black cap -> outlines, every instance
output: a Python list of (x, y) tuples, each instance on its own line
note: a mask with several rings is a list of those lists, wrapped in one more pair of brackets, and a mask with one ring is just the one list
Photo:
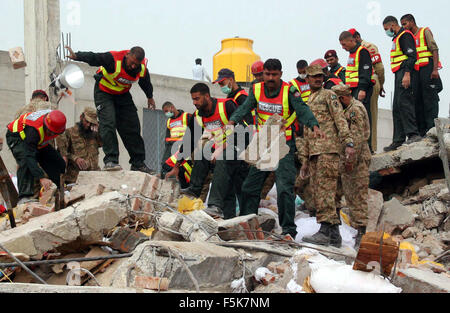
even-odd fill
[(214, 81), (214, 84), (218, 83), (224, 80), (224, 79), (231, 78), (235, 79), (235, 75), (234, 72), (229, 69), (225, 69), (227, 68), (220, 70), (218, 74), (218, 77), (216, 81)]

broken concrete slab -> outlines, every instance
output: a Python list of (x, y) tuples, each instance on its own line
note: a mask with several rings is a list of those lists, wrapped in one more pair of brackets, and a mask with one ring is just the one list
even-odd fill
[(1, 288), (0, 293), (20, 293), (43, 294), (67, 294), (71, 293), (78, 294), (89, 294), (93, 293), (106, 294), (113, 294), (154, 293), (152, 292), (140, 289), (124, 288), (98, 287), (88, 287), (66, 286), (44, 285), (34, 284), (8, 283), (4, 283)]
[(435, 197), (439, 194), (442, 193), (440, 192), (446, 188), (447, 187), (443, 184), (433, 184), (422, 187), (419, 191), (419, 195), (417, 199), (417, 202), (422, 202), (428, 199)]
[(414, 225), (415, 219), (414, 215), (404, 206), (395, 198), (390, 201), (384, 203), (384, 207), (380, 222), (378, 226), (378, 230), (383, 230), (387, 233), (392, 234), (397, 228), (401, 231), (405, 230), (405, 229)]
[(32, 257), (38, 256), (48, 251), (77, 240), (96, 241), (101, 241), (103, 238), (103, 232), (113, 228), (127, 215), (127, 207), (124, 196), (116, 192), (112, 192), (86, 200), (81, 203), (58, 212), (48, 214), (31, 220), (28, 224), (9, 230), (3, 232), (0, 241), (4, 246), (12, 252), (20, 253), (24, 253)]
[(378, 154), (373, 156), (370, 168), (370, 172), (377, 172), (384, 169), (392, 168), (396, 168), (400, 167), (404, 165), (431, 158), (437, 158), (439, 155), (439, 144), (435, 141), (429, 138), (427, 138), (419, 142), (415, 143), (411, 145), (405, 146), (400, 147), (398, 150), (386, 153)]
[(193, 242), (200, 242), (205, 241), (209, 238), (212, 237), (218, 233), (218, 222), (202, 210), (198, 210), (186, 215), (186, 218), (184, 218), (179, 230), (183, 235), (184, 239)]
[(76, 184), (70, 192), (70, 199), (84, 194), (87, 200), (97, 195), (97, 192), (100, 185), (104, 186), (103, 194), (104, 193), (115, 191), (125, 194), (134, 195), (141, 194), (146, 190), (152, 176), (142, 172), (128, 171), (118, 171), (114, 172), (100, 171), (97, 172), (93, 171), (89, 171), (85, 172), (80, 172)]
[(400, 270), (394, 284), (398, 287), (402, 288), (403, 293), (450, 293), (450, 278), (445, 274), (436, 274), (431, 271), (413, 268), (409, 268)]
[(383, 195), (382, 193), (371, 189), (369, 189), (368, 206), (369, 210), (368, 211), (368, 219), (367, 232), (371, 232), (376, 231), (377, 226), (379, 221), (380, 215), (382, 211), (384, 202)]
[(213, 286), (223, 285), (227, 284), (229, 286), (232, 281), (242, 277), (243, 269), (240, 263), (240, 255), (233, 249), (221, 247), (210, 243), (200, 242), (147, 242), (138, 246), (131, 258), (122, 263), (113, 277), (111, 286), (117, 288), (124, 288), (128, 286), (135, 286), (135, 276), (155, 276), (168, 278), (170, 282), (169, 289), (195, 289), (194, 284), (181, 263), (174, 255), (170, 257), (167, 251), (163, 254), (157, 253), (153, 254), (153, 248), (169, 249), (178, 252), (185, 260), (186, 265), (192, 273), (201, 289), (209, 288)]

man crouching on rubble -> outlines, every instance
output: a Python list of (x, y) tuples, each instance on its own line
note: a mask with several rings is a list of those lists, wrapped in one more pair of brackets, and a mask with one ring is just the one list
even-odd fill
[[(65, 173), (66, 164), (60, 153), (55, 150), (49, 143), (64, 132), (66, 128), (66, 117), (61, 111), (44, 110), (31, 113), (22, 114), (19, 118), (8, 125), (8, 130), (6, 136), (7, 143), (19, 167), (17, 172), (19, 195), (19, 205), (31, 201), (34, 193), (33, 187), (35, 179), (39, 179), (42, 187), (47, 191), (51, 186), (53, 181), (58, 187), (60, 184), (60, 175)], [(44, 178), (46, 173), (50, 179)]]

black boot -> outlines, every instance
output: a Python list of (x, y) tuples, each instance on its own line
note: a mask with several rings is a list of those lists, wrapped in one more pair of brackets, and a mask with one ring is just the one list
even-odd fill
[(366, 227), (359, 227), (358, 229), (358, 233), (355, 240), (355, 248), (357, 251), (359, 250), (362, 238), (366, 233)]
[(330, 245), (330, 232), (331, 224), (327, 223), (321, 223), (321, 227), (318, 233), (317, 233), (312, 236), (307, 236), (302, 239), (303, 242), (319, 245), (327, 246)]
[(340, 222), (339, 221), (339, 225), (342, 225), (341, 213), (342, 209), (341, 208), (337, 208), (336, 211), (338, 218)]
[(335, 247), (337, 248), (341, 248), (342, 246), (342, 238), (340, 234), (340, 230), (339, 227), (340, 225), (336, 224), (338, 225), (332, 225), (330, 228), (330, 245)]

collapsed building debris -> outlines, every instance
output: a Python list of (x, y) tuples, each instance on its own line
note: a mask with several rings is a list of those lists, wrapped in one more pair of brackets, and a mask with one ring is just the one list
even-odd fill
[[(54, 213), (55, 195), (53, 191), (42, 195), (40, 203), (29, 203), (14, 210), (18, 224), (17, 228), (11, 230), (7, 216), (0, 221), (3, 228), (0, 243), (50, 286), (32, 285), (36, 280), (8, 255), (0, 254), (0, 282), (6, 282), (3, 292), (91, 292), (212, 292), (299, 293), (324, 292), (449, 292), (449, 285), (450, 198), (438, 154), (437, 140), (430, 137), (424, 142), (402, 147), (401, 151), (375, 156), (375, 182), (369, 192), (369, 219), (368, 232), (374, 232), (376, 237), (363, 239), (359, 254), (350, 247), (337, 248), (317, 246), (285, 240), (279, 228), (277, 208), (271, 192), (262, 202), (258, 215), (242, 216), (230, 220), (214, 219), (203, 211), (203, 203), (180, 197), (178, 184), (174, 181), (165, 181), (141, 172), (81, 172), (77, 182), (66, 194), (66, 203), (72, 203), (65, 209)], [(380, 269), (368, 267), (369, 263), (381, 257)], [(352, 279), (341, 280), (342, 275), (346, 275)]]

